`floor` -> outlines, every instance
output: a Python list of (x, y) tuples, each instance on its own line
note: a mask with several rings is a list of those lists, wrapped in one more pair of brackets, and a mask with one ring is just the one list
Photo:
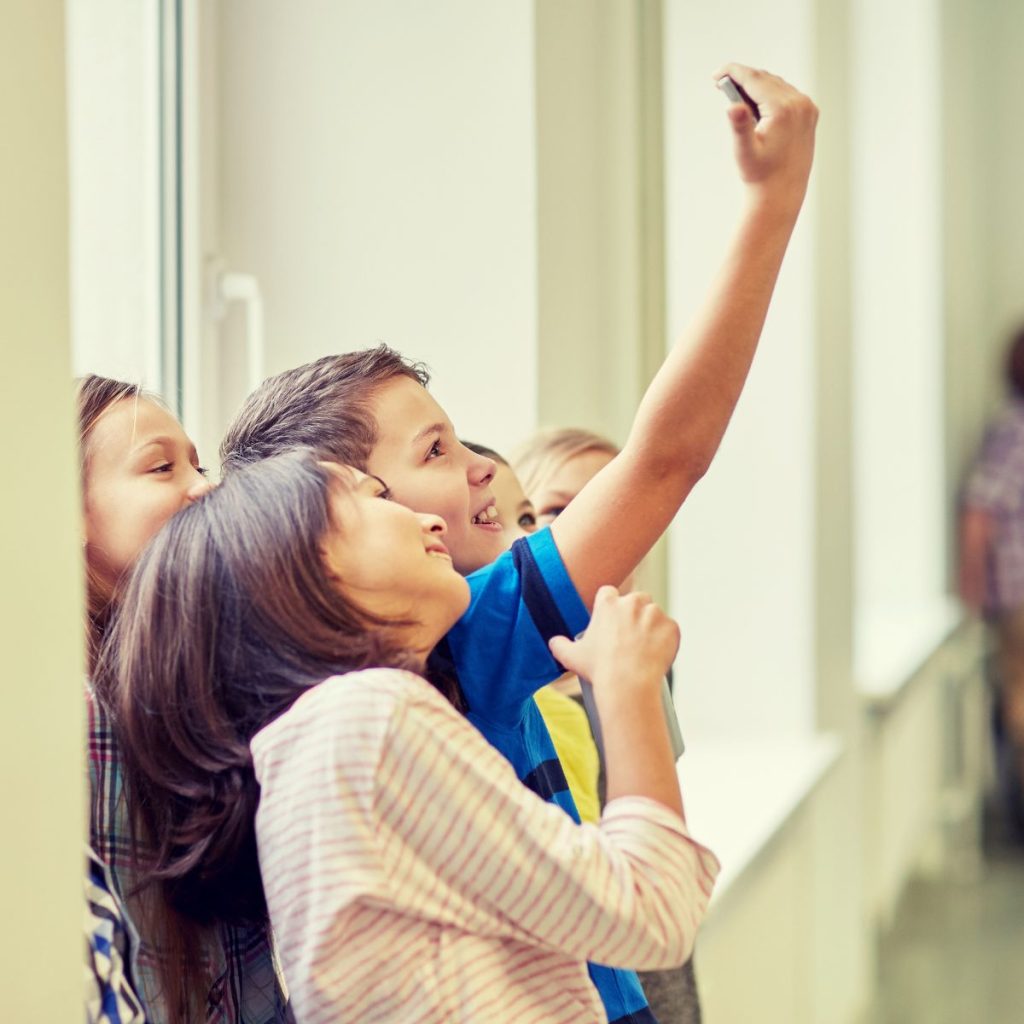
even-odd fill
[(1024, 844), (1012, 844), (998, 835), (990, 842), (985, 861), (976, 878), (912, 883), (902, 902), (892, 931), (881, 943), (879, 1004), (869, 1018), (872, 1024), (1024, 1024)]

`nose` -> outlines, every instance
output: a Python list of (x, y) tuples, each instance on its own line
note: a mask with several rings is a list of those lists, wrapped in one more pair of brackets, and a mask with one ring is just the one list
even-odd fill
[(193, 469), (192, 471), (194, 478), (190, 483), (185, 495), (185, 502), (187, 505), (195, 502), (210, 492), (213, 488), (213, 483), (204, 475), (197, 470)]
[(447, 527), (444, 519), (439, 516), (432, 514), (418, 514), (423, 532), (427, 534), (432, 534), (442, 538), (447, 532)]
[(494, 460), (486, 456), (478, 455), (469, 449), (465, 449), (470, 456), (467, 476), (471, 485), (480, 486), (487, 484), (493, 479), (496, 471), (496, 464)]

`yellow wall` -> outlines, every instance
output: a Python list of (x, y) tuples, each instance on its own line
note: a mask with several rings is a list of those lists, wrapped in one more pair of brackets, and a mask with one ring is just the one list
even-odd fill
[(3, 713), (0, 722), (0, 777), (3, 781), (3, 843), (0, 861), (5, 915), (0, 940), (4, 982), (2, 1015), (6, 1021), (59, 1022), (82, 1020), (82, 843), (84, 800), (82, 777), (82, 652), (78, 527), (69, 343), (67, 175), (63, 4), (50, 0), (7, 0), (0, 37), (0, 120), (5, 158), (0, 162), (0, 346), (4, 365), (0, 380), (0, 435), (3, 439), (3, 500), (0, 504), (0, 620), (4, 642)]

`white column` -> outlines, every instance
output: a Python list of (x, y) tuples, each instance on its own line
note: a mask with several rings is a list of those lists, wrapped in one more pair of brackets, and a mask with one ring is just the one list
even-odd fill
[(83, 624), (78, 475), (71, 394), (66, 112), (63, 4), (50, 0), (15, 0), (5, 5), (0, 44), (0, 111), (6, 158), (0, 164), (0, 333), (4, 372), (0, 373), (0, 431), (4, 439), (5, 499), (0, 507), (0, 611), (4, 656), (4, 708), (0, 723), (0, 776), (3, 780), (5, 837), (0, 858), (4, 913), (0, 958), (3, 968), (3, 1016), (8, 1020), (70, 1021), (83, 1020), (84, 825)]
[(944, 319), (942, 205), (940, 31), (938, 0), (908, 0), (895, 6), (882, 0), (864, 0), (853, 5), (852, 180), (853, 269), (854, 471), (856, 562), (855, 666), (859, 682), (873, 690), (903, 680), (940, 639), (951, 615), (945, 600), (945, 524), (943, 407)]

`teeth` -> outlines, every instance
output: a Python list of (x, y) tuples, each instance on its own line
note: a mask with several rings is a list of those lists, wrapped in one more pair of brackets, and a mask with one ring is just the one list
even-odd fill
[(484, 510), (473, 517), (473, 522), (481, 524), (487, 524), (497, 521), (498, 513), (496, 506), (490, 505)]
[(491, 505), (486, 509), (485, 513), (488, 519), (493, 521), (497, 520), (498, 516), (498, 511), (495, 505)]

